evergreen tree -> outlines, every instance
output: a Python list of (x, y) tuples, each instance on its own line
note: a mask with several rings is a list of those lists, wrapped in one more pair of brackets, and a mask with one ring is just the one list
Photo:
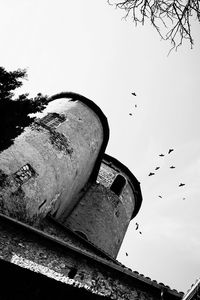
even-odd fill
[(23, 81), (27, 78), (26, 70), (19, 69), (15, 71), (8, 72), (2, 67), (0, 67), (0, 151), (1, 151), (9, 147), (17, 136), (22, 133), (22, 132), (26, 126), (30, 125), (33, 119), (28, 116), (28, 114), (33, 113), (40, 111), (44, 107), (47, 102), (47, 96), (44, 96), (39, 92), (35, 98), (29, 98), (29, 94), (22, 94), (15, 98), (14, 93), (15, 90), (23, 85)]

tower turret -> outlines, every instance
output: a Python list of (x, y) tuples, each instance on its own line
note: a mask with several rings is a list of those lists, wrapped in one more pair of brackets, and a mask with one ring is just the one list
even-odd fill
[(142, 200), (140, 185), (135, 177), (128, 168), (116, 159), (110, 156), (105, 154), (102, 161), (99, 173), (97, 178), (97, 182), (91, 186), (87, 192), (73, 210), (71, 214), (67, 218), (62, 220), (63, 224), (99, 248), (113, 257), (116, 258), (130, 221), (138, 212), (140, 208)]
[(35, 115), (36, 119), (30, 126), (26, 127), (22, 133), (15, 138), (14, 142), (11, 146), (0, 153), (0, 211), (17, 219), (31, 223), (37, 222), (46, 215), (49, 211), (53, 211), (56, 217), (66, 217), (85, 191), (85, 187), (95, 181), (99, 170), (101, 159), (107, 144), (109, 132), (107, 120), (103, 113), (96, 104), (82, 96), (74, 93), (61, 93), (50, 98), (46, 108), (41, 112)]

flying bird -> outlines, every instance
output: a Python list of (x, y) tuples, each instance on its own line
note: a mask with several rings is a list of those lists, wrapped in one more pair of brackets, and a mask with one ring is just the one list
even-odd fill
[(184, 183), (180, 183), (179, 186), (180, 187), (185, 186), (185, 184)]
[(160, 168), (160, 167), (156, 167), (155, 170), (161, 169)]
[(171, 169), (174, 169), (176, 167), (174, 166), (170, 166)]
[(138, 223), (134, 224), (136, 225), (136, 229), (135, 229), (136, 231), (139, 227), (139, 224)]
[(139, 230), (139, 234), (142, 234), (141, 230), (140, 232)]
[(148, 176), (152, 176), (156, 174), (151, 172), (150, 172)]
[(130, 116), (132, 116), (132, 113), (129, 113)]
[(134, 95), (132, 96), (136, 96), (136, 93), (134, 92), (130, 94)]
[(157, 197), (162, 198), (162, 196), (160, 195)]
[(137, 104), (135, 104), (135, 108), (137, 108)]
[(173, 149), (169, 149), (168, 154), (169, 154), (175, 150)]
[(163, 154), (158, 155), (161, 157), (162, 157), (165, 155)]
[(128, 253), (126, 251), (126, 256), (128, 256)]

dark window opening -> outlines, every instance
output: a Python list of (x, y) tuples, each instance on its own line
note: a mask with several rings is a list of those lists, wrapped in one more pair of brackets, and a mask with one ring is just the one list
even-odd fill
[(121, 194), (126, 183), (126, 179), (121, 175), (118, 174), (110, 187), (110, 191), (111, 189), (118, 197)]
[(85, 239), (88, 240), (87, 236), (82, 232), (80, 231), (74, 231), (76, 234)]
[(70, 279), (73, 279), (77, 273), (77, 269), (75, 268), (73, 268), (69, 271), (68, 276)]

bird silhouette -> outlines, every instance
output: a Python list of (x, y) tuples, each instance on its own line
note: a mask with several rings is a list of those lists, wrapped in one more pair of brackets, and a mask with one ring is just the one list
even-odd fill
[(180, 187), (185, 186), (185, 184), (184, 183), (180, 183), (179, 186)]
[(161, 169), (160, 168), (160, 167), (156, 167), (155, 170)]
[(174, 166), (170, 166), (171, 169), (174, 169), (176, 167)]
[(160, 195), (157, 197), (162, 198), (162, 196)]
[(135, 108), (137, 108), (137, 104), (135, 104)]
[(129, 113), (130, 116), (132, 116), (132, 113)]
[(163, 157), (164, 157), (164, 154), (161, 154), (158, 156)]
[(156, 174), (151, 172), (150, 172), (148, 176), (152, 176)]
[(130, 94), (134, 95), (132, 96), (136, 96), (136, 93), (134, 92)]
[(169, 154), (175, 150), (173, 149), (169, 149), (168, 154)]
[(139, 226), (139, 224), (138, 223), (134, 224), (136, 225), (136, 229), (134, 230), (138, 230)]
[(139, 234), (142, 234), (141, 230), (140, 232), (139, 230)]
[(126, 256), (128, 256), (128, 253), (126, 251)]

